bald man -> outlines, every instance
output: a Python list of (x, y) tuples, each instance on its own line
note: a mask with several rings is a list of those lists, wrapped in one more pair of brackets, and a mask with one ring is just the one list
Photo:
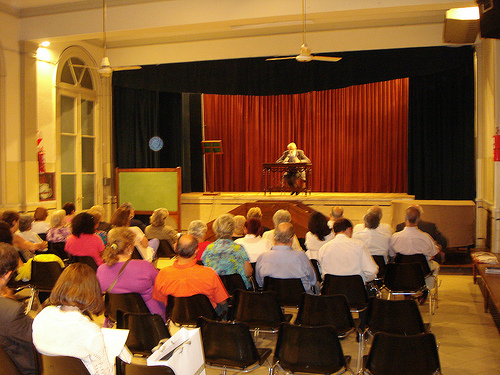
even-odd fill
[[(282, 155), (275, 163), (311, 163), (310, 159), (305, 155), (303, 151), (297, 148), (296, 144), (292, 142), (288, 144), (287, 149)], [(287, 183), (293, 190), (290, 195), (294, 194), (299, 195), (299, 179), (305, 181), (306, 177), (304, 171), (300, 172), (295, 169), (296, 168), (292, 168), (287, 171), (283, 177)]]

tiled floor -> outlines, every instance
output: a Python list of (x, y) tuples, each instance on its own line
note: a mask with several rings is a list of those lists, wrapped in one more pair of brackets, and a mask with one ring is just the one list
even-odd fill
[[(439, 291), (439, 307), (433, 317), (431, 330), (435, 335), (439, 345), (439, 353), (443, 375), (457, 375), (500, 374), (500, 335), (489, 313), (483, 313), (483, 299), (478, 286), (472, 283), (472, 276), (450, 275), (440, 275), (441, 285)], [(355, 373), (356, 368), (357, 354), (357, 344), (353, 335), (342, 342), (344, 354), (352, 356), (351, 367)], [(274, 337), (267, 335), (258, 339), (257, 346), (273, 348), (275, 343)], [(422, 310), (424, 321), (428, 321), (428, 305), (423, 305)], [(263, 367), (252, 373), (260, 375), (267, 374), (267, 369)], [(209, 368), (206, 374), (213, 375), (221, 373)]]

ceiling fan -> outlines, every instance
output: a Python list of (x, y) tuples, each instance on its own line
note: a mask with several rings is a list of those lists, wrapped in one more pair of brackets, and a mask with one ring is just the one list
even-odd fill
[(295, 59), (300, 62), (308, 62), (314, 60), (318, 61), (337, 62), (343, 58), (339, 57), (321, 56), (311, 54), (311, 50), (306, 43), (306, 0), (302, 0), (303, 32), (303, 42), (300, 48), (300, 52), (298, 56), (293, 56), (270, 58), (266, 59), (266, 61), (281, 60), (291, 59)]

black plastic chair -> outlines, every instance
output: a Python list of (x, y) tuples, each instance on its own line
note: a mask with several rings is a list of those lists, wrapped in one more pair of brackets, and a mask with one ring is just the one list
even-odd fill
[(50, 294), (57, 280), (62, 273), (63, 269), (59, 263), (55, 261), (47, 262), (40, 262), (33, 259), (31, 265), (31, 278), (29, 282), (33, 289), (33, 294), (29, 303), (31, 305), (35, 297), (37, 296), (42, 304)]
[(349, 366), (351, 358), (350, 356), (344, 356), (340, 342), (337, 336), (337, 332), (333, 326), (319, 326), (315, 327), (294, 325), (287, 323), (282, 323), (279, 330), (274, 356), (275, 365), (282, 370), (291, 372), (328, 374), (348, 372), (354, 374)]
[(108, 320), (121, 326), (122, 322), (123, 314), (128, 312), (137, 313), (150, 313), (150, 312), (141, 295), (137, 293), (125, 293), (121, 294), (107, 293), (105, 295), (105, 310), (104, 315)]
[(316, 326), (331, 325), (335, 327), (339, 338), (344, 338), (356, 330), (356, 328), (347, 299), (345, 295), (320, 295), (320, 296), (303, 293), (302, 299), (295, 322), (295, 324), (310, 326)]
[(266, 276), (264, 279), (263, 288), (264, 292), (270, 290), (277, 292), (278, 300), (281, 306), (293, 307), (297, 307), (301, 304), (302, 293), (306, 292), (300, 278), (291, 278), (283, 279)]
[(242, 322), (247, 324), (256, 334), (260, 331), (273, 333), (277, 332), (281, 323), (291, 320), (292, 314), (284, 314), (280, 306), (277, 295), (275, 291), (270, 291), (254, 292), (237, 289), (234, 293), (233, 302), (233, 308), (232, 319), (237, 322)]
[(170, 334), (166, 325), (162, 318), (158, 314), (142, 313), (124, 313), (119, 325), (117, 323), (117, 328), (122, 329), (126, 329), (130, 330), (126, 343), (129, 350), (134, 354), (138, 354), (147, 356), (151, 355), (151, 350), (158, 345), (160, 339), (169, 338)]
[(207, 296), (202, 294), (198, 294), (188, 297), (176, 297), (169, 295), (167, 300), (166, 313), (167, 319), (177, 325), (196, 326), (199, 317), (202, 316), (214, 320), (219, 320), (219, 319), (212, 304)]
[(171, 258), (176, 256), (177, 255), (174, 249), (168, 240), (159, 240), (159, 246), (156, 252), (155, 257), (156, 258)]
[(4, 375), (23, 375), (23, 374), (2, 346), (0, 344), (0, 373)]
[(380, 332), (375, 334), (369, 354), (364, 359), (363, 373), (373, 375), (430, 375), (441, 374), (441, 369), (436, 341), (434, 335), (430, 333), (426, 333), (408, 336), (397, 335)]
[(227, 369), (246, 373), (254, 370), (265, 364), (270, 371), (271, 365), (267, 360), (273, 350), (266, 348), (261, 349), (257, 348), (247, 325), (243, 323), (231, 322), (220, 322), (200, 317), (198, 320), (198, 325), (201, 329), (201, 333), (206, 365), (213, 368), (222, 370), (224, 375)]
[(44, 241), (46, 241), (46, 239), (47, 233), (38, 233), (38, 235), (40, 238), (41, 239)]
[(227, 291), (230, 296), (234, 295), (233, 294), (236, 289), (241, 289), (245, 290), (247, 289), (243, 279), (240, 274), (232, 274), (228, 275), (219, 275), (219, 276)]
[(81, 359), (73, 357), (65, 356), (53, 356), (41, 355), (42, 361), (43, 375), (91, 375), (83, 363)]
[(68, 254), (65, 250), (65, 242), (48, 242), (48, 248), (47, 253), (50, 253), (58, 256), (63, 260), (65, 260), (69, 258)]
[(116, 375), (176, 375), (170, 367), (166, 366), (147, 366), (146, 364), (134, 363), (129, 364), (124, 362), (119, 358), (117, 358), (116, 365)]
[(373, 260), (374, 260), (378, 267), (378, 271), (376, 279), (374, 281), (375, 285), (379, 288), (383, 287), (383, 282), (385, 277), (386, 269), (386, 264), (385, 257), (381, 255), (372, 255)]
[(389, 299), (394, 295), (402, 295), (406, 296), (419, 297), (427, 290), (425, 281), (424, 272), (420, 264), (421, 263), (391, 263), (387, 265), (387, 270), (384, 284), (389, 293)]
[(324, 277), (321, 293), (323, 295), (343, 294), (347, 297), (351, 311), (352, 312), (360, 313), (366, 309), (368, 304), (368, 296), (365, 285), (361, 276), (359, 275), (346, 275), (348, 276), (326, 274)]
[(396, 263), (420, 263), (422, 267), (424, 274), (425, 278), (426, 277), (431, 274), (431, 272), (428, 261), (425, 255), (423, 254), (414, 254), (408, 255), (400, 254), (398, 253), (395, 258), (394, 261)]
[(96, 262), (93, 257), (89, 256), (80, 256), (70, 255), (69, 258), (69, 263), (83, 263), (88, 265), (95, 271), (97, 271), (98, 266)]
[(143, 258), (139, 251), (138, 251), (137, 247), (134, 247), (134, 249), (131, 256), (131, 259), (134, 259), (143, 260)]
[(319, 261), (316, 259), (311, 259), (311, 264), (312, 264), (315, 271), (317, 280), (321, 283), (323, 281), (320, 269)]

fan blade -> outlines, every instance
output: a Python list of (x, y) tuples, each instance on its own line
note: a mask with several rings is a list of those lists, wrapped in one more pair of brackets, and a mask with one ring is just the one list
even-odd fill
[(269, 58), (264, 61), (282, 60), (291, 59), (296, 59), (296, 56), (288, 56), (290, 57), (285, 57)]
[(117, 67), (113, 67), (111, 68), (115, 71), (134, 70), (142, 69), (142, 67), (140, 66), (119, 66)]
[(343, 58), (339, 57), (335, 57), (323, 56), (319, 56), (313, 55), (312, 58), (312, 60), (322, 61), (333, 62), (337, 62), (341, 60)]

